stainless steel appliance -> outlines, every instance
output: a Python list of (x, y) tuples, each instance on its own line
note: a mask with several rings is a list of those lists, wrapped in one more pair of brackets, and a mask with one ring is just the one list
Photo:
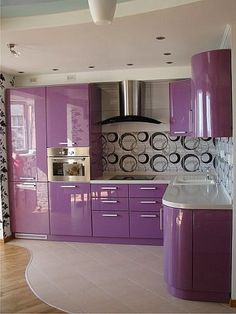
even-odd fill
[(90, 166), (89, 147), (66, 147), (62, 148), (47, 148), (48, 166), (48, 181), (73, 181), (86, 182), (90, 180)]

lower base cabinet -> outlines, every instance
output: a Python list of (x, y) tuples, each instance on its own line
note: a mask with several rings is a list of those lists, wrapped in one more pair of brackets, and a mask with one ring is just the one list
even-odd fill
[(10, 182), (10, 197), (11, 219), (11, 226), (14, 233), (41, 234), (49, 234), (49, 223), (48, 200), (48, 187), (47, 183), (31, 182)]
[(163, 234), (162, 230), (160, 212), (131, 212), (130, 215), (130, 237), (135, 238), (162, 238)]
[(123, 211), (93, 211), (92, 219), (93, 221), (93, 236), (102, 237), (129, 237), (129, 216), (128, 212)]
[(86, 183), (81, 184), (70, 182), (71, 183), (57, 182), (49, 183), (50, 216), (50, 227), (52, 235), (79, 236), (92, 236), (91, 221), (91, 213), (90, 190), (90, 185)]
[(184, 299), (205, 301), (228, 302), (230, 297), (231, 283), (231, 252), (232, 230), (232, 210), (227, 210), (181, 209), (164, 207), (164, 273), (166, 283), (171, 294)]

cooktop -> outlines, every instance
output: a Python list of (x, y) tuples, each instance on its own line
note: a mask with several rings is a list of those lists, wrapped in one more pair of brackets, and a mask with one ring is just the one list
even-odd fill
[(152, 180), (156, 177), (153, 175), (116, 175), (112, 177), (111, 176), (110, 180)]

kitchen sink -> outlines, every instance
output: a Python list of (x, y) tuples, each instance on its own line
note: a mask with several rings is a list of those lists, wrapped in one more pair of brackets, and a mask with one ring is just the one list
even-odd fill
[(176, 176), (173, 182), (173, 185), (209, 185), (216, 184), (216, 182), (213, 176), (203, 175), (178, 175), (180, 176)]

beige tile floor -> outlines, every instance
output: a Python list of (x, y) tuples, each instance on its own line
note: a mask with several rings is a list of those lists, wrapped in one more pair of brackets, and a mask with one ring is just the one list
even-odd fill
[(169, 295), (166, 289), (163, 277), (163, 247), (134, 245), (73, 243), (26, 240), (15, 240), (9, 244), (19, 245), (29, 249), (32, 257), (26, 271), (26, 275), (29, 286), (38, 297), (48, 304), (70, 313), (203, 313), (236, 313), (236, 309), (231, 308), (226, 304), (206, 302), (195, 302), (178, 299)]

